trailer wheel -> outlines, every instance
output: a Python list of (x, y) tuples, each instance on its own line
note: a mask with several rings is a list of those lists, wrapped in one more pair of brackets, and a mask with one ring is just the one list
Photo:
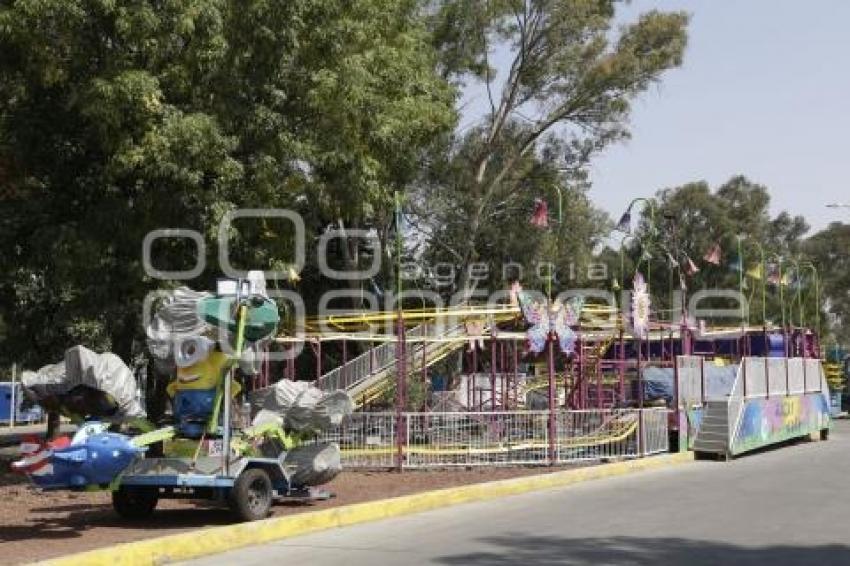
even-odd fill
[(153, 512), (157, 505), (159, 497), (158, 490), (155, 488), (138, 486), (121, 486), (119, 489), (112, 492), (112, 501), (114, 510), (123, 518), (133, 520), (143, 519), (149, 517)]
[(273, 497), (272, 483), (267, 473), (259, 468), (249, 468), (239, 475), (229, 495), (229, 506), (241, 521), (252, 521), (264, 518), (269, 514)]

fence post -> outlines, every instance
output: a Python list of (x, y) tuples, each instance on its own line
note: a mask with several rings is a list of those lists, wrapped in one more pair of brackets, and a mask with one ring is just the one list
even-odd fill
[(13, 429), (15, 425), (16, 411), (17, 407), (16, 386), (16, 382), (17, 366), (15, 362), (12, 365), (11, 389), (10, 400), (10, 420), (9, 427)]
[(784, 359), (785, 366), (786, 382), (786, 396), (790, 396), (791, 392), (790, 387), (790, 373), (788, 359), (786, 356)]
[(396, 441), (397, 445), (396, 456), (396, 467), (399, 472), (403, 470), (404, 450), (404, 444), (407, 438), (406, 432), (404, 428), (406, 423), (405, 421), (404, 412), (406, 401), (406, 376), (405, 343), (404, 328), (401, 316), (399, 315), (397, 324), (396, 367), (397, 372), (396, 411)]
[(769, 400), (770, 394), (770, 381), (768, 367), (768, 357), (763, 357), (764, 365), (764, 370), (765, 392), (765, 398)]
[(554, 360), (554, 349), (555, 341), (554, 336), (550, 333), (548, 345), (548, 369), (549, 373), (548, 392), (548, 408), (549, 410), (547, 427), (548, 431), (549, 463), (550, 466), (555, 464), (556, 422), (555, 424), (556, 410), (555, 369)]
[(644, 436), (645, 432), (644, 425), (644, 409), (640, 408), (638, 410), (638, 457), (643, 457), (645, 454), (645, 440)]

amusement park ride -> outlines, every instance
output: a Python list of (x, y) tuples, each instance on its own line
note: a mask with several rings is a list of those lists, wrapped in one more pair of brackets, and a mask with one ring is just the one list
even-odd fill
[[(766, 325), (706, 329), (683, 313), (666, 321), (654, 317), (649, 290), (640, 273), (635, 275), (632, 294), (624, 293), (619, 306), (594, 298), (558, 298), (525, 292), (515, 284), (504, 303), (328, 315), (308, 320), (303, 333), (278, 333), (278, 308), (256, 281), (223, 281), (216, 295), (179, 290), (160, 308), (158, 325), (148, 329), (150, 351), (172, 379), (167, 389), (172, 408), (170, 422), (149, 422), (136, 402), (135, 381), (122, 376), (122, 361), (76, 348), (67, 351), (65, 362), (23, 377), (26, 394), (53, 412), (61, 411), (80, 423), (75, 437), (26, 441), (23, 458), (13, 466), (45, 489), (112, 489), (115, 510), (124, 517), (136, 518), (150, 515), (160, 498), (203, 498), (228, 503), (241, 520), (265, 517), (275, 497), (328, 497), (319, 488), (339, 473), (346, 454), (397, 450), (397, 464), (416, 453), (454, 455), (528, 453), (544, 445), (551, 465), (562, 452), (585, 454), (622, 442), (644, 443), (644, 411), (663, 409), (674, 448), (729, 457), (770, 444), (818, 433), (825, 438), (830, 424), (829, 393), (817, 332), (803, 327)], [(398, 419), (391, 422), (398, 445), (354, 447), (340, 437), (333, 442), (319, 441), (320, 433), (338, 426), (356, 410), (363, 411), (392, 406)], [(473, 414), (470, 429), (486, 431), (473, 447), (469, 438), (433, 446), (441, 415)], [(416, 380), (433, 394), (414, 409), (428, 414), (415, 446), (405, 446), (403, 413), (412, 409), (407, 390)], [(527, 413), (543, 419), (546, 441), (528, 439), (482, 414)], [(273, 366), (262, 357), (270, 348), (290, 352), (307, 343), (314, 353), (315, 370), (305, 382), (294, 354)], [(583, 414), (592, 427), (579, 432), (559, 416)], [(321, 349), (330, 343), (342, 362), (327, 371)], [(626, 458), (650, 454), (640, 446)], [(348, 350), (354, 342), (361, 352), (349, 359)]]

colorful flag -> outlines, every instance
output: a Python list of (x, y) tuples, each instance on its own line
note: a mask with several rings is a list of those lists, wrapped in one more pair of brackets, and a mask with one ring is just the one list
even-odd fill
[(530, 222), (533, 225), (542, 228), (548, 228), (548, 207), (546, 201), (540, 198), (535, 198), (534, 203), (534, 210)]
[(778, 286), (780, 282), (780, 271), (779, 266), (775, 264), (768, 265), (767, 283), (774, 286)]
[(715, 242), (705, 255), (703, 259), (708, 263), (715, 265), (720, 265), (721, 261), (721, 248), (719, 243)]
[(630, 210), (627, 210), (621, 217), (617, 224), (615, 229), (622, 232), (627, 233), (631, 233), (631, 215)]
[(745, 274), (749, 277), (757, 280), (761, 280), (763, 276), (763, 269), (761, 264), (757, 264), (757, 265), (749, 269)]

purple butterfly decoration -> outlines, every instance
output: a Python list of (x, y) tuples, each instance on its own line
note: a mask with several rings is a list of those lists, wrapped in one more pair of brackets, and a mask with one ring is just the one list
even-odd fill
[(550, 333), (554, 333), (557, 337), (560, 349), (566, 354), (574, 353), (576, 339), (576, 335), (571, 326), (577, 324), (584, 301), (580, 297), (575, 297), (564, 303), (558, 300), (552, 303), (532, 301), (525, 293), (519, 293), (519, 302), (524, 318), (531, 326), (526, 332), (528, 347), (530, 352), (538, 354), (544, 350)]

